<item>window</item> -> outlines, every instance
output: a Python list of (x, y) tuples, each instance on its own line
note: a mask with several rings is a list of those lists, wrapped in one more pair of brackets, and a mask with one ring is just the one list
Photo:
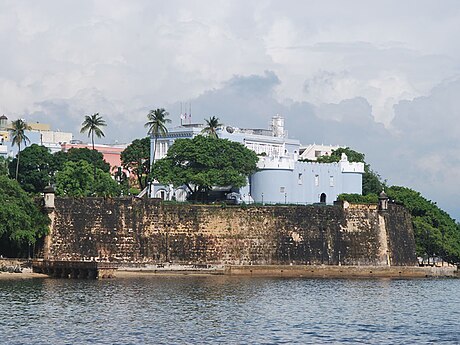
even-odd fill
[(302, 185), (302, 173), (299, 173), (298, 176), (298, 184), (301, 185)]
[(315, 153), (315, 157), (320, 157), (322, 155), (322, 151), (320, 151), (316, 150)]
[(334, 178), (335, 177), (331, 176), (330, 175), (329, 182), (330, 187), (334, 187)]
[(285, 187), (280, 187), (280, 193), (285, 193)]
[(315, 181), (314, 179), (315, 183), (315, 186), (319, 186), (319, 175), (315, 175)]

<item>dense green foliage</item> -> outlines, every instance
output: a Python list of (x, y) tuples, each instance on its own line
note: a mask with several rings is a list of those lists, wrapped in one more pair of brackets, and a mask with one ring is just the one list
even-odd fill
[(241, 144), (224, 139), (216, 139), (199, 135), (192, 139), (177, 139), (169, 149), (166, 157), (156, 162), (152, 169), (152, 173), (161, 184), (172, 184), (177, 187), (185, 185), (192, 194), (192, 199), (198, 199), (199, 195), (207, 194), (212, 186), (227, 186), (240, 187), (246, 185), (248, 176), (255, 171), (258, 158), (256, 154)]
[(120, 193), (120, 188), (117, 182), (112, 178), (110, 174), (105, 172), (98, 168), (94, 169), (92, 165), (83, 160), (76, 162), (69, 161), (64, 164), (63, 169), (56, 174), (56, 194), (63, 196), (81, 197), (98, 196), (118, 196)]
[(150, 138), (146, 136), (146, 138), (134, 140), (121, 154), (121, 159), (123, 167), (128, 170), (136, 176), (139, 186), (141, 190), (146, 187), (148, 178), (150, 173)]
[(348, 161), (353, 162), (365, 162), (365, 155), (356, 151), (353, 150), (348, 147), (344, 148), (338, 148), (337, 150), (333, 150), (330, 156), (325, 155), (325, 156), (318, 157), (317, 162), (322, 163), (328, 163), (339, 162), (343, 153), (347, 154)]
[(15, 247), (19, 253), (25, 247), (36, 242), (38, 238), (44, 237), (48, 230), (49, 219), (46, 214), (42, 212), (31, 197), (26, 192), (22, 190), (18, 183), (14, 180), (2, 175), (0, 178), (0, 249)]
[[(94, 166), (99, 169), (107, 173), (110, 171), (110, 165), (104, 161), (102, 153), (86, 148), (72, 148), (67, 152), (60, 151), (52, 155), (46, 147), (35, 144), (30, 146), (25, 148), (21, 153), (17, 179), (23, 189), (27, 192), (36, 194), (41, 193), (46, 186), (55, 183), (55, 177), (57, 172), (63, 170), (64, 166), (66, 162), (74, 162), (85, 161), (93, 167), (93, 175), (94, 173)], [(15, 176), (15, 172), (17, 165), (17, 157), (9, 163), (9, 168), (10, 176)]]
[(76, 162), (83, 160), (107, 173), (110, 172), (110, 164), (105, 161), (103, 157), (103, 154), (95, 150), (91, 150), (87, 148), (71, 148), (66, 152), (61, 151), (54, 154), (54, 171), (61, 170), (65, 162), (71, 161)]
[[(31, 193), (41, 193), (48, 184), (49, 186), (55, 167), (54, 158), (47, 148), (33, 143), (31, 146), (25, 148), (21, 153), (17, 180), (25, 191)], [(14, 176), (16, 170), (18, 158), (14, 158), (9, 165), (10, 176)]]
[(345, 194), (340, 194), (337, 199), (337, 200), (342, 201), (347, 201), (353, 203), (371, 204), (375, 204), (378, 203), (378, 195), (373, 193), (367, 194), (368, 195), (353, 194), (349, 194), (343, 193)]
[(423, 257), (441, 256), (447, 261), (456, 263), (460, 262), (460, 230), (459, 226), (447, 213), (442, 210), (434, 203), (422, 197), (420, 193), (405, 187), (393, 186), (386, 189), (386, 192), (390, 199), (403, 205), (411, 213), (416, 242), (417, 254)]
[[(9, 174), (9, 167), (11, 160), (11, 158), (0, 157), (0, 175), (4, 176), (8, 176)], [(11, 174), (10, 176), (12, 176)]]
[(364, 172), (362, 179), (362, 195), (375, 194), (377, 195), (386, 188), (386, 181), (382, 181), (380, 175), (371, 169), (369, 164), (365, 163)]

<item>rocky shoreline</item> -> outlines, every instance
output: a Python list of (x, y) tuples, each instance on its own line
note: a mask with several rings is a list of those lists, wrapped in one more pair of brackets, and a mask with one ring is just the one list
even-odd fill
[(34, 273), (31, 268), (25, 268), (21, 270), (23, 271), (18, 273), (4, 272), (0, 272), (0, 280), (19, 280), (23, 279), (44, 278), (49, 278), (47, 275), (38, 273)]

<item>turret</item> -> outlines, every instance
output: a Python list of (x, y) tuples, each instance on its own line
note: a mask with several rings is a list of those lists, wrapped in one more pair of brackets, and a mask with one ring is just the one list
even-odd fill
[(275, 137), (283, 138), (285, 137), (284, 124), (284, 118), (281, 116), (277, 115), (272, 117), (272, 122), (271, 126), (272, 130), (272, 135)]
[(385, 192), (383, 190), (379, 195), (379, 202), (378, 204), (379, 210), (384, 211), (385, 211), (388, 209), (388, 205), (389, 199)]
[(44, 205), (47, 210), (52, 211), (55, 207), (55, 201), (54, 203), (55, 195), (55, 191), (53, 187), (52, 186), (48, 186), (44, 188)]
[(5, 115), (1, 115), (3, 116), (0, 116), (0, 129), (4, 129), (3, 130), (7, 128), (7, 125), (8, 119)]

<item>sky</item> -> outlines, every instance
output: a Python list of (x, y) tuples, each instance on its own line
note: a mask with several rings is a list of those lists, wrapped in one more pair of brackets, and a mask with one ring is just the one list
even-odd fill
[(54, 130), (73, 132), (76, 139), (88, 140), (79, 130), (84, 116), (97, 112), (107, 121), (103, 143), (124, 143), (147, 135), (144, 126), (149, 109), (166, 108), (174, 125), (180, 122), (181, 103), (191, 103), (194, 122), (202, 122), (211, 116), (218, 116), (221, 122), (238, 127), (267, 128), (271, 117), (278, 114), (283, 116), (290, 137), (299, 139), (303, 144), (318, 143), (348, 146), (366, 155), (366, 161), (391, 185), (401, 185), (415, 189), (459, 220), (460, 170), (460, 3), (456, 0), (409, 0), (239, 1), (72, 0), (11, 1), (1, 0), (0, 6), (0, 113), (11, 119), (23, 118), (30, 122), (50, 123)]

